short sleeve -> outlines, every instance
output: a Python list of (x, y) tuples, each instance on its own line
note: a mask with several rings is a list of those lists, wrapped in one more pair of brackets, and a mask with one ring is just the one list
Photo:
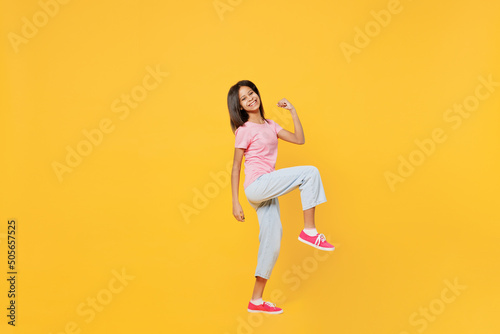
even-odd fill
[(277, 135), (279, 131), (283, 129), (279, 124), (274, 121), (272, 121), (274, 124), (275, 132)]
[(250, 141), (250, 135), (249, 130), (240, 126), (235, 132), (235, 148), (240, 148), (247, 149), (249, 145)]

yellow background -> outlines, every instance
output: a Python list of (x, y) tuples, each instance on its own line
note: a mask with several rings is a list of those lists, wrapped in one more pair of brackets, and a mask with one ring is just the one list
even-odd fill
[[(14, 47), (8, 36), (22, 36), (24, 21), (43, 20), (39, 1), (2, 2), (1, 11), (1, 194), (1, 333), (313, 333), (499, 333), (499, 210), (500, 87), (496, 87), (455, 130), (443, 117), (448, 109), (474, 95), (482, 77), (500, 81), (500, 39), (499, 1), (400, 1), (398, 13), (380, 31), (372, 30), (369, 44), (347, 58), (341, 50), (342, 42), (355, 46), (356, 28), (363, 30), (374, 18), (370, 11), (388, 10), (389, 1), (304, 1), (220, 0), (226, 6), (217, 12), (213, 1), (73, 1), (59, 5), (58, 11), (26, 41)], [(246, 309), (253, 287), (258, 245), (258, 221), (243, 193), (243, 168), (240, 195), (247, 222), (239, 223), (232, 217), (228, 167), (232, 159), (234, 142), (225, 101), (229, 87), (243, 78), (253, 81), (260, 91), (267, 116), (293, 132), (293, 123), (288, 112), (275, 106), (284, 96), (296, 107), (307, 139), (303, 147), (280, 141), (277, 168), (312, 164), (320, 170), (328, 201), (317, 208), (316, 225), (338, 248), (326, 258), (296, 240), (303, 225), (299, 190), (280, 198), (284, 231), (280, 256), (264, 293), (264, 299), (276, 302), (285, 312), (277, 317), (250, 316)], [(16, 218), (18, 227), (17, 327), (7, 326), (6, 238), (7, 219)], [(384, 175), (387, 171), (397, 173), (400, 155), (407, 159), (417, 147), (414, 141), (430, 138), (434, 128), (441, 128), (447, 137), (404, 182), (398, 182), (392, 191)], [(82, 131), (96, 129), (106, 118), (113, 126), (80, 162), (59, 180), (52, 164), (66, 164), (67, 147), (74, 149), (86, 139)], [(113, 111), (112, 102), (133, 91), (139, 92), (149, 68), (169, 72), (127, 116)], [(77, 310), (94, 298), (100, 305), (92, 320)], [(130, 279), (122, 287), (114, 274), (123, 270)], [(456, 281), (463, 288), (455, 296), (445, 283)], [(431, 319), (420, 315), (424, 308), (435, 310)], [(307, 268), (307, 275), (291, 272), (296, 267)]]

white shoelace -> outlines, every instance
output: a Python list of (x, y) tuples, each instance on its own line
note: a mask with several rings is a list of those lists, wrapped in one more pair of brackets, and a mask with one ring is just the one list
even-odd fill
[(275, 307), (275, 304), (274, 304), (270, 302), (265, 301), (264, 304), (266, 304), (271, 307)]
[(318, 234), (317, 238), (315, 242), (316, 243), (314, 244), (319, 246), (322, 240), (325, 240), (326, 242), (326, 238), (324, 234)]

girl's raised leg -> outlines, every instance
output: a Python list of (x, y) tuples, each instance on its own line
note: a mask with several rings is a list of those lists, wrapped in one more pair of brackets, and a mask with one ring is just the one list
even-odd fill
[(313, 207), (309, 209), (303, 211), (304, 215), (304, 228), (309, 229), (314, 229), (315, 227), (315, 207)]

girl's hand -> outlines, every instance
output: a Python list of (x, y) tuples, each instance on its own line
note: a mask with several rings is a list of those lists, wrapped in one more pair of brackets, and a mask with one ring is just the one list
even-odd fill
[(283, 108), (284, 108), (291, 111), (293, 109), (295, 109), (291, 103), (285, 98), (284, 98), (279, 101), (278, 100), (277, 106)]
[(237, 203), (233, 204), (233, 216), (239, 221), (244, 222), (245, 220), (245, 219), (242, 207), (241, 207), (240, 203)]

